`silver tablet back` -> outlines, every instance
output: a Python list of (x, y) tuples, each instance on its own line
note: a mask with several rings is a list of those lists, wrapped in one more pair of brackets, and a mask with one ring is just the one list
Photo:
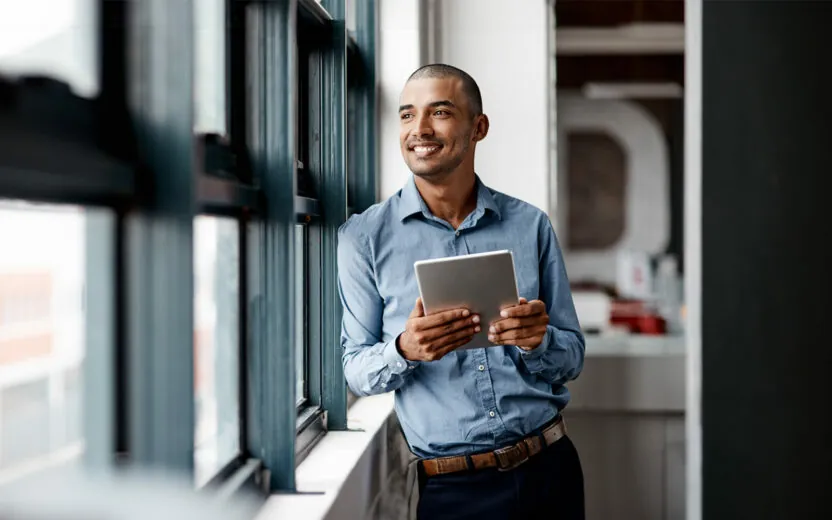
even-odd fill
[(505, 250), (499, 251), (420, 261), (415, 263), (414, 267), (421, 298), (427, 315), (451, 309), (464, 307), (481, 316), (482, 330), (462, 349), (494, 346), (487, 340), (489, 322), (498, 319), (502, 307), (518, 304), (518, 292), (512, 252)]

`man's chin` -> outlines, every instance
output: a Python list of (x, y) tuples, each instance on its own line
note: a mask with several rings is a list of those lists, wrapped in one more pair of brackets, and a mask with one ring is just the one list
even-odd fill
[(418, 161), (414, 163), (408, 163), (408, 167), (413, 174), (419, 177), (427, 180), (440, 178), (445, 176), (453, 168), (448, 168), (449, 164), (438, 164), (434, 163), (432, 164), (421, 161)]

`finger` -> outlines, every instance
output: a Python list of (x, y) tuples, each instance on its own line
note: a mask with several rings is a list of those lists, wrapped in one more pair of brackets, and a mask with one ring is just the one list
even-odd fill
[(424, 316), (424, 309), (423, 304), (421, 298), (417, 298), (413, 309), (410, 314), (409, 318), (415, 318)]
[(420, 342), (433, 341), (463, 329), (473, 327), (477, 329), (476, 332), (478, 332), (480, 327), (479, 323), (480, 321), (479, 316), (474, 315), (469, 317), (456, 319), (453, 321), (428, 329), (421, 329), (416, 332), (417, 336)]
[(440, 359), (449, 353), (465, 345), (471, 341), (472, 337), (465, 337), (449, 344), (434, 352), (433, 352), (432, 356), (433, 360), (438, 360)]
[(501, 311), (501, 316), (504, 318), (527, 316), (532, 316), (545, 312), (545, 304), (539, 300), (535, 300), (524, 304), (519, 304)]
[(420, 318), (414, 319), (414, 325), (417, 330), (425, 330), (444, 325), (453, 321), (468, 317), (471, 313), (466, 309), (454, 309), (441, 312)]
[(546, 331), (546, 325), (538, 325), (536, 326), (509, 330), (498, 334), (489, 334), (489, 341), (496, 344), (515, 344), (519, 341), (535, 337), (542, 337)]
[(541, 323), (540, 317), (536, 316), (530, 317), (508, 318), (495, 321), (490, 326), (488, 331), (492, 334), (497, 334), (509, 330), (527, 327), (532, 327)]
[(521, 297), (519, 299), (519, 304), (525, 304), (529, 302), (525, 299), (526, 298)]
[(443, 349), (448, 345), (453, 344), (463, 339), (467, 339), (470, 340), (473, 335), (479, 332), (480, 326), (470, 326), (443, 336), (433, 341), (433, 342), (427, 350), (435, 352)]

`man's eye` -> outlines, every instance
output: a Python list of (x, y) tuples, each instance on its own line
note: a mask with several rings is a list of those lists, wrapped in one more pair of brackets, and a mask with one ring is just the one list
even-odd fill
[(448, 112), (444, 110), (438, 110), (433, 114), (436, 115), (442, 115), (440, 116), (448, 115)]
[(399, 117), (403, 120), (407, 119), (411, 117), (411, 114), (403, 114)]

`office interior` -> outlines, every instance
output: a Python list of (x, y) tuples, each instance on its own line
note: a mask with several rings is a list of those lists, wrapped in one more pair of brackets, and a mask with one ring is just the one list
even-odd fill
[(444, 62), (463, 68), (478, 81), (492, 130), (477, 150), (477, 173), (489, 186), (546, 210), (557, 231), (586, 343), (586, 361), (564, 415), (584, 465), (587, 519), (612, 519), (829, 518), (830, 427), (825, 417), (829, 355), (824, 324), (830, 313), (830, 256), (824, 247), (830, 101), (825, 42), (832, 3), (803, 1), (599, 0), (30, 0), (0, 4), (0, 514), (29, 518), (187, 518), (408, 519), (415, 511), (413, 460), (396, 421), (392, 393), (358, 398), (345, 387), (341, 365), (336, 253), (338, 228), (347, 218), (396, 193), (410, 176), (398, 146), (397, 100), (407, 76), (422, 64)]

